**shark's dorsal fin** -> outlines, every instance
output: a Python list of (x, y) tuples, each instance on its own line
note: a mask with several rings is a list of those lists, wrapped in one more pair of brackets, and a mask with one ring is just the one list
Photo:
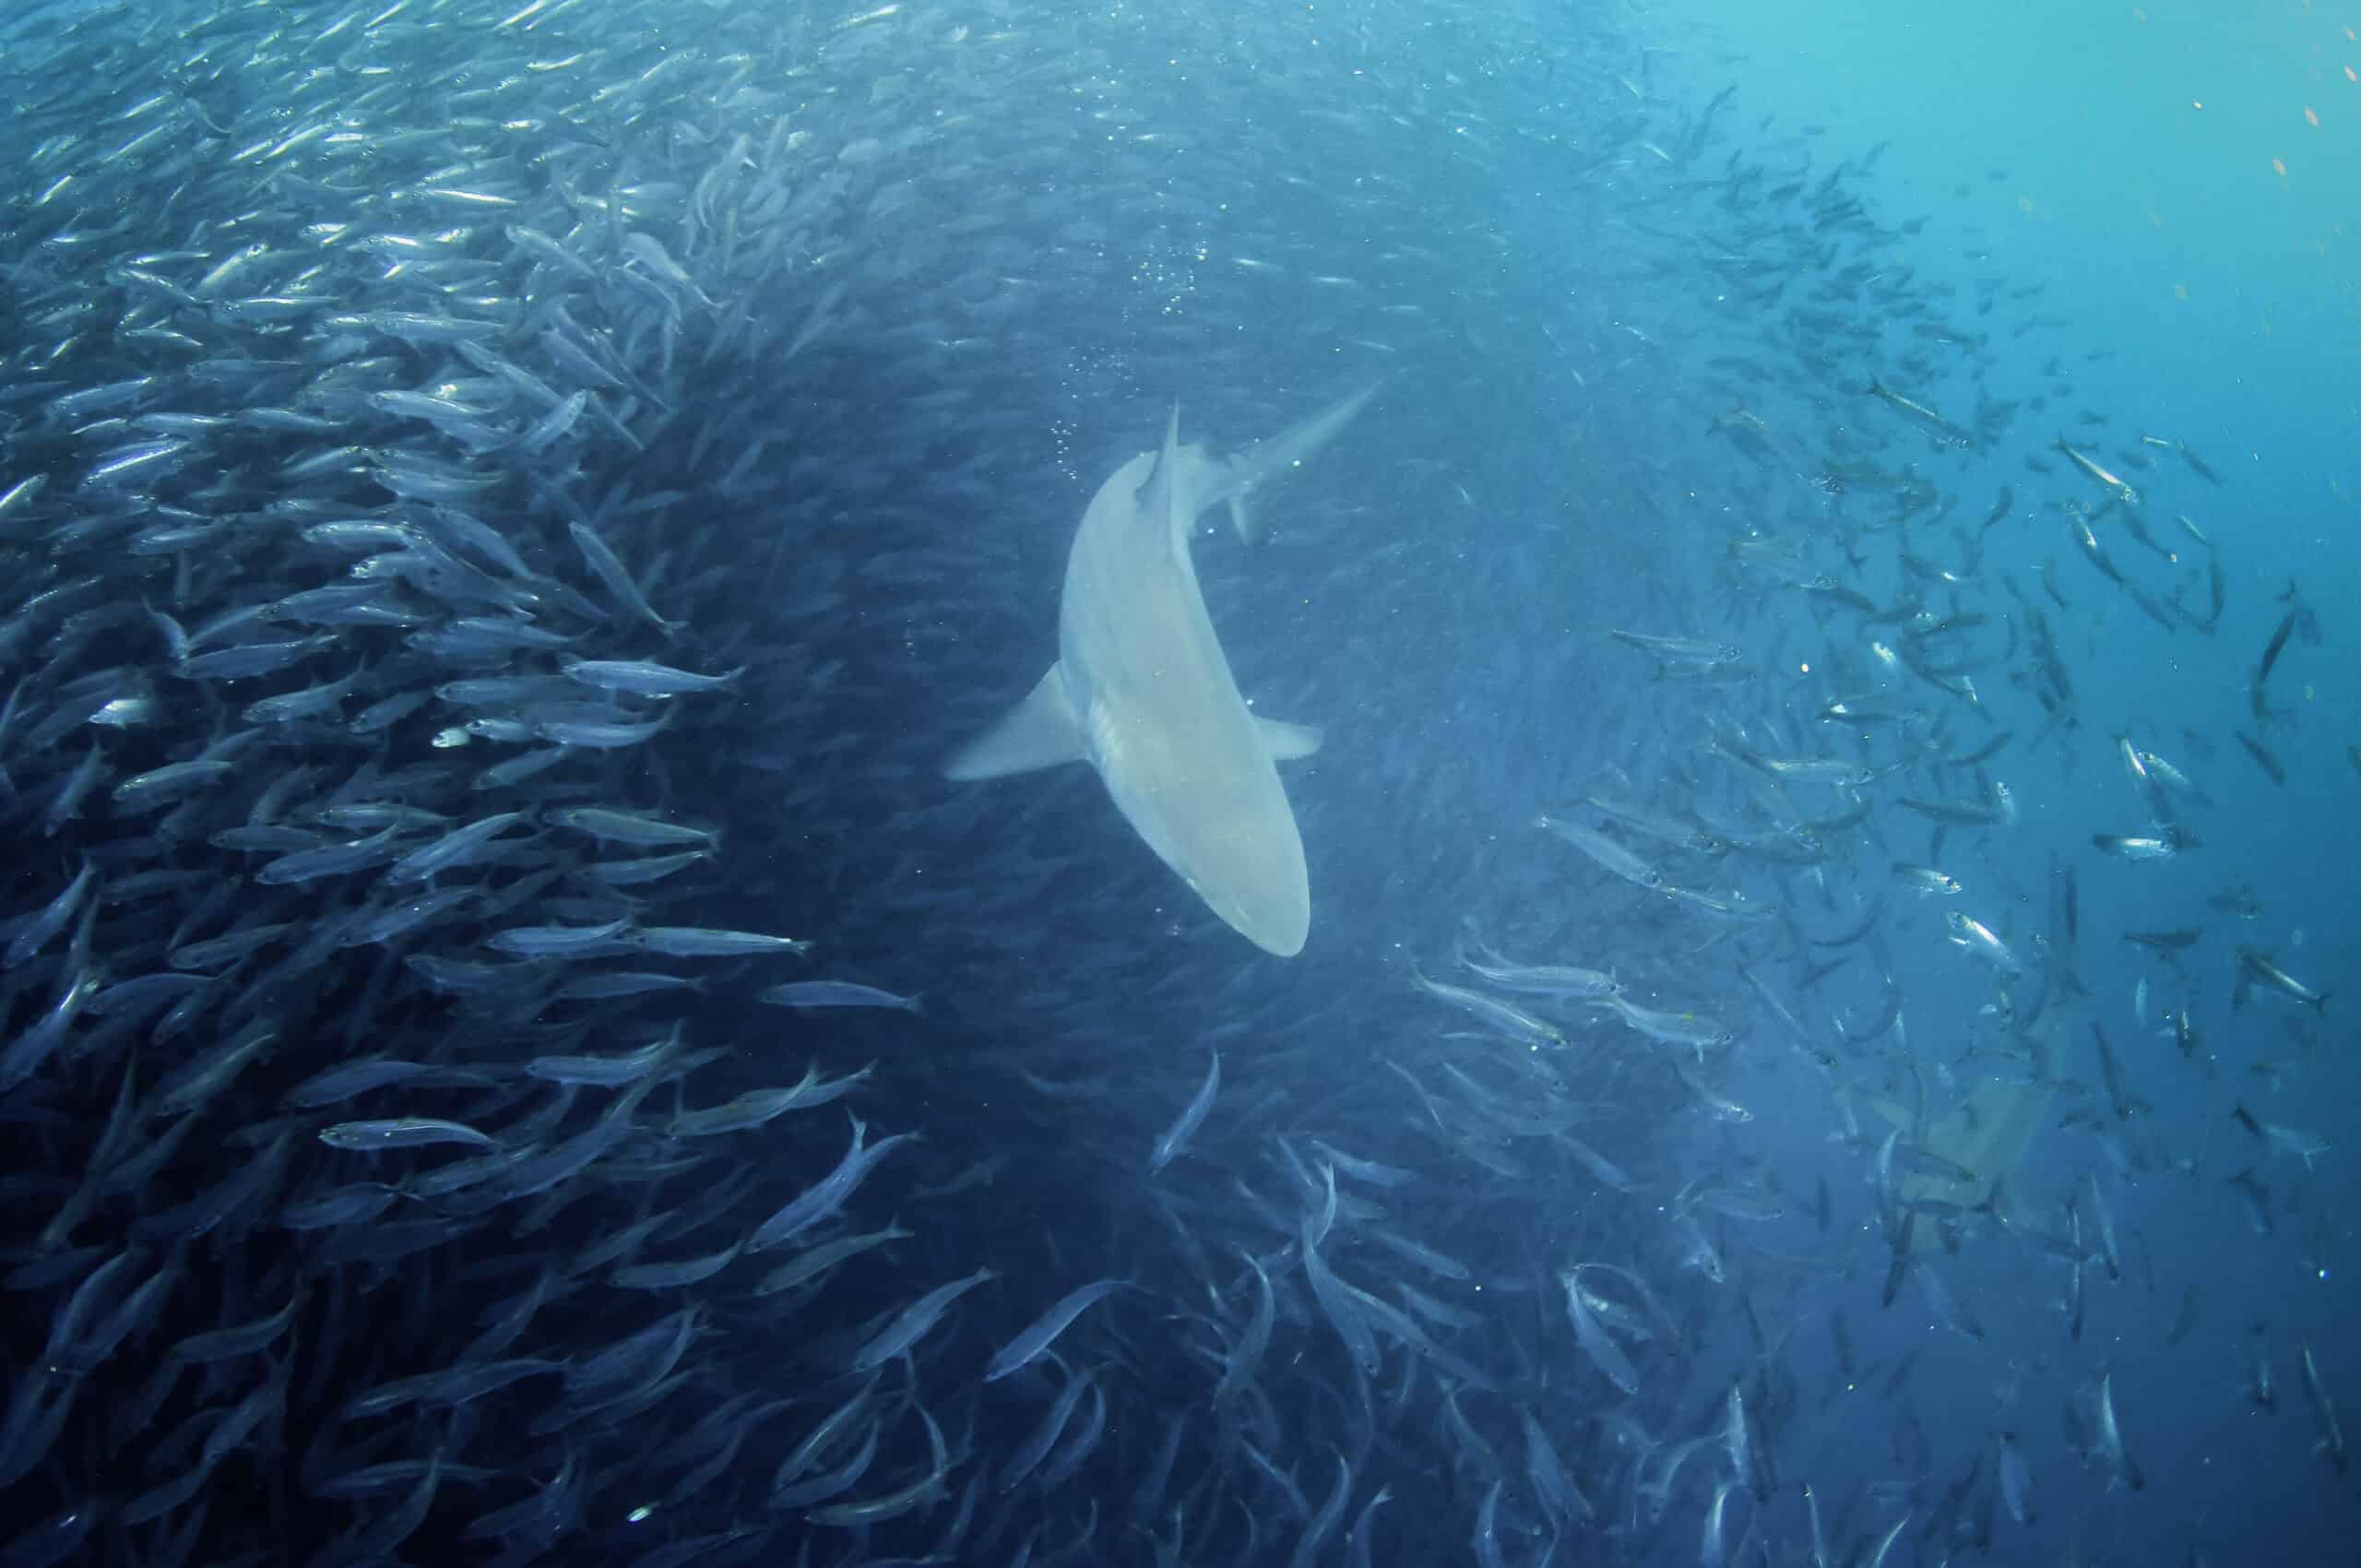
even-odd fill
[(1146, 478), (1133, 497), (1142, 524), (1161, 529), (1164, 542), (1177, 559), (1185, 559), (1197, 509), (1182, 493), (1189, 469), (1179, 439), (1179, 407), (1176, 401), (1171, 410), (1165, 440)]
[(998, 723), (961, 751), (945, 767), (946, 777), (958, 780), (980, 780), (1039, 769), (1087, 759), (1084, 741), (1064, 685), (1062, 665), (1053, 663), (1030, 694)]

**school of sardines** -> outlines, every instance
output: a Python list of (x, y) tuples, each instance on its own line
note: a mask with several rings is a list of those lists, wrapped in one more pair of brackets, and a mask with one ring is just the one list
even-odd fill
[[(2115, 1213), (2135, 1182), (2192, 1182), (2237, 1204), (2261, 1243), (2326, 1259), (2306, 1182), (2331, 1151), (2300, 1090), (2329, 1002), (2300, 954), (2238, 934), (2262, 899), (2201, 857), (2219, 767), (2320, 786), (2279, 673), (2324, 639), (2298, 589), (2242, 605), (2206, 513), (2224, 480), (2181, 439), (2059, 417), (2005, 386), (1991, 333), (2056, 333), (2004, 279), (1921, 279), (1869, 196), (1877, 160), (1815, 167), (1808, 137), (1738, 128), (1726, 94), (1684, 113), (1625, 20), (1494, 7), (1464, 40), (1372, 20), (614, 0), (250, 5), (27, 6), (0, 26), (16, 164), (0, 203), (0, 1564), (1151, 1564), (1934, 1563), (2106, 1549), (2091, 1509), (2137, 1507), (2165, 1438), (2087, 1333), (2142, 1275), (2179, 1300), (2168, 1344), (2233, 1343), (2186, 1378), (2254, 1408), (2277, 1462), (2342, 1478), (2341, 1345), (2201, 1313), (2201, 1276)], [(1475, 512), (1533, 473), (1426, 421), (1338, 442), (1358, 517), (1307, 508), (1243, 575), (1206, 551), (1223, 634), (1256, 681), (1301, 666), (1296, 600), (1407, 595), (1418, 566), (1463, 574), (1418, 643), (1395, 623), (1330, 638), (1383, 729), (1296, 790), (1327, 921), (1306, 957), (1275, 966), (1199, 909), (1071, 791), (1026, 806), (943, 787), (940, 760), (1013, 695), (989, 686), (1054, 571), (1009, 514), (1069, 528), (1121, 409), (1240, 399), (1239, 429), (1385, 375), (1385, 403), (1501, 397), (1499, 427), (1615, 484), (1554, 546)], [(2125, 636), (2260, 640), (2236, 757), (2197, 735), (2138, 734), (2077, 670), (2094, 612)], [(2106, 766), (2120, 821), (2023, 877), (2011, 772), (2068, 753)], [(2077, 873), (2110, 860), (2208, 879), (2188, 924), (2093, 917)], [(1851, 1182), (1783, 1176), (1762, 1088), (1807, 1099)], [(1920, 1348), (1940, 1336), (1989, 1353), (1967, 1418), (1921, 1418)], [(2060, 1321), (2005, 1326), (1962, 1273), (1985, 1258), (2032, 1277)], [(1485, 680), (1439, 755), (1421, 659)], [(1928, 473), (2023, 450), (2023, 477), (1972, 507)], [(2132, 1022), (2082, 976), (2119, 941), (2142, 960)], [(2151, 1096), (2212, 1071), (2210, 1155)], [(2191, 1561), (2236, 1561), (2229, 1528), (2176, 1535)], [(1637, 249), (1569, 255), (1565, 229)]]

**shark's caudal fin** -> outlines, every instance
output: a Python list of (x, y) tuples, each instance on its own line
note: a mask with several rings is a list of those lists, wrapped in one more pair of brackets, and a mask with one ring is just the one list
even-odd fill
[(1199, 511), (1226, 503), (1233, 527), (1241, 540), (1252, 544), (1259, 532), (1249, 506), (1257, 487), (1295, 469), (1332, 440), (1382, 388), (1382, 383), (1371, 383), (1325, 410), (1258, 445), (1213, 466), (1216, 471), (1195, 500)]
[(1083, 739), (1063, 684), (1062, 666), (1053, 663), (1029, 695), (989, 731), (958, 752), (944, 767), (946, 778), (963, 781), (988, 779), (1087, 760)]

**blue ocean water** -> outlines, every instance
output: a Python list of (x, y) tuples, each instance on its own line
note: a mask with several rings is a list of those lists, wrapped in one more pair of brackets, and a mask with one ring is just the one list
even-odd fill
[[(2356, 43), (2312, 8), (2212, 18), (2006, 6), (1936, 20), (1831, 8), (765, 6), (391, 4), (36, 8), (6, 35), (21, 171), (1, 205), (0, 794), (10, 849), (0, 914), (0, 1119), (7, 1124), (1, 1562), (2349, 1562), (2351, 920), (2347, 805), (2361, 772), (2343, 610), (2355, 590)], [(1114, 621), (1148, 679), (1078, 718), (1091, 761), (976, 783), (943, 771), (1059, 659), (1069, 545), (1109, 475), (1164, 442), (1164, 464), (1247, 505), (1133, 521), (1187, 559)], [(1240, 701), (1324, 738), (1279, 769), (1311, 880), (1301, 956), (1258, 952), (1174, 839), (1248, 832), (1218, 790), (1157, 815), (1221, 745), (1160, 730), (1170, 692), (1228, 694), (1158, 609), (1198, 590)], [(986, 1367), (1070, 1289), (1119, 1280), (1007, 1377)], [(814, 979), (880, 987), (915, 1008), (781, 1006), (764, 993)], [(1255, 447), (1373, 387), (1344, 428), (1266, 472)], [(1608, 974), (1624, 1011), (1581, 1000), (1538, 965)]]

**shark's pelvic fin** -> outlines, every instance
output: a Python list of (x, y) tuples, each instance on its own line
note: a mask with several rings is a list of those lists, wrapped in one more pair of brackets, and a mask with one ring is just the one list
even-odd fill
[(996, 725), (959, 752), (945, 767), (946, 777), (955, 780), (979, 780), (1036, 770), (1087, 759), (1084, 741), (1065, 689), (1062, 666), (1054, 662), (1031, 693)]
[(1275, 762), (1298, 760), (1317, 754), (1325, 736), (1319, 727), (1298, 724), (1260, 717), (1255, 722), (1267, 751)]

